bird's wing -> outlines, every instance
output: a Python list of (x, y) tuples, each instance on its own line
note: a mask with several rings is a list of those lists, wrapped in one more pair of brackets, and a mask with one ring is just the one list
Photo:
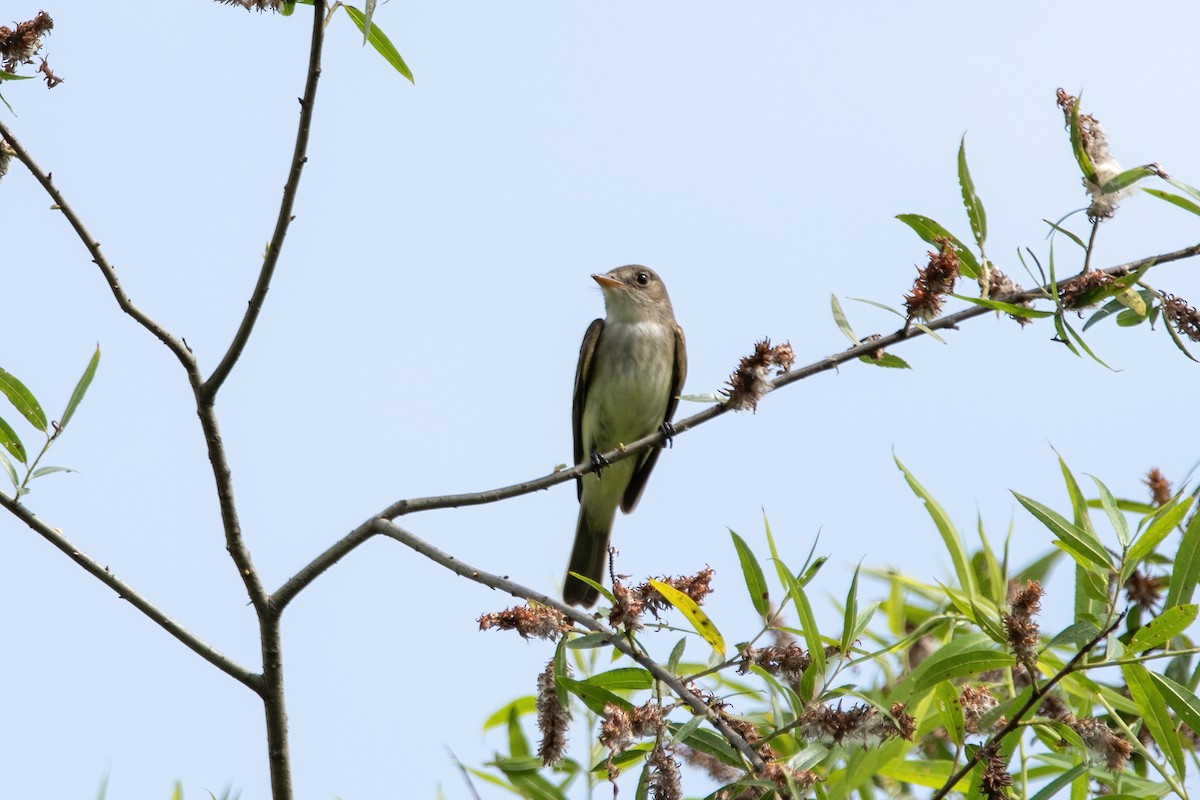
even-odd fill
[[(604, 319), (596, 319), (591, 323), (586, 332), (581, 345), (574, 386), (572, 414), (572, 422), (575, 464), (581, 463), (591, 455), (585, 450), (582, 438), (582, 422), (587, 393), (590, 381), (592, 360), (604, 325)], [(581, 478), (577, 480), (577, 497), (582, 498), (583, 482)]]
[[(668, 423), (672, 420), (686, 378), (687, 366), (686, 346), (682, 329), (677, 324), (674, 328), (675, 335), (673, 340), (674, 352), (672, 378), (663, 421)], [(629, 514), (636, 506), (661, 450), (660, 446), (649, 450), (635, 471), (625, 491), (621, 504), (622, 511)]]

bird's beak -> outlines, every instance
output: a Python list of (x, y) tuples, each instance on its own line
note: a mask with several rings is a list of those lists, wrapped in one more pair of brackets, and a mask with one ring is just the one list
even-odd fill
[(593, 274), (591, 277), (603, 288), (613, 288), (623, 286), (622, 282), (607, 275), (599, 274)]

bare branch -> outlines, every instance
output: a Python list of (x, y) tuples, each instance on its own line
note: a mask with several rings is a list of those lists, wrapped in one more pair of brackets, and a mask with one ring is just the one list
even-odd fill
[(111, 571), (74, 546), (63, 534), (40, 520), (28, 509), (6, 495), (0, 493), (0, 505), (6, 509), (104, 584), (201, 657), (257, 693), (262, 693), (262, 676), (230, 659), (181, 625), (123, 581), (115, 576)]
[[(392, 520), (404, 515), (420, 511), (487, 504), (549, 488), (587, 474), (595, 469), (593, 461), (589, 459), (573, 467), (520, 483), (485, 491), (399, 500), (366, 521), (333, 544), (279, 587), (272, 596), (272, 604), (281, 609), (314, 580), (354, 549), (374, 535), (373, 522), (377, 517)], [(882, 348), (926, 335), (923, 329), (900, 329), (892, 334), (869, 340), (817, 362), (790, 371), (771, 381), (771, 391), (832, 369), (863, 356), (869, 356)], [(1112, 275), (1127, 275), (1149, 264), (1160, 264), (1200, 255), (1200, 243), (1180, 250), (1115, 266), (1104, 271)], [(664, 435), (657, 431), (622, 447), (603, 454), (601, 461), (611, 463), (633, 456), (664, 443)], [(716, 404), (673, 424), (675, 434), (685, 432), (732, 410), (727, 404)], [(925, 328), (932, 330), (955, 329), (962, 321), (992, 313), (991, 309), (980, 306), (971, 307), (931, 322)], [(1014, 304), (1048, 297), (1049, 287), (1041, 287), (1011, 295), (991, 298)]]
[(170, 349), (189, 372), (197, 369), (194, 357), (182, 340), (172, 335), (139, 308), (133, 304), (121, 286), (114, 267), (109, 263), (101, 251), (99, 243), (94, 240), (68, 202), (52, 181), (50, 174), (43, 171), (5, 125), (0, 120), (0, 137), (6, 140), (18, 158), (47, 192), (54, 201), (54, 208), (62, 212), (92, 257), (109, 286), (120, 308), (151, 333)]
[[(293, 216), (292, 212), (303, 168), (307, 160), (307, 150), (317, 86), (321, 71), (320, 55), (323, 45), (324, 26), (315, 24), (312, 36), (307, 80), (303, 96), (300, 100), (300, 116), (292, 160), (273, 234), (268, 246), (258, 280), (241, 323), (225, 355), (202, 387), (202, 396), (211, 401), (233, 368), (245, 348), (264, 302)], [(324, 0), (314, 2), (314, 13), (319, 21), (323, 16)]]
[(520, 599), (531, 600), (554, 609), (565, 615), (578, 625), (607, 636), (612, 645), (646, 669), (658, 680), (664, 683), (697, 715), (704, 716), (756, 771), (762, 771), (766, 764), (744, 738), (731, 728), (714, 709), (705, 704), (701, 698), (685, 686), (681, 679), (636, 649), (624, 635), (606, 626), (593, 616), (512, 581), (477, 569), (431, 545), (393, 522), (377, 518), (374, 522), (375, 531), (398, 541), (438, 564), (470, 580), (507, 593)]

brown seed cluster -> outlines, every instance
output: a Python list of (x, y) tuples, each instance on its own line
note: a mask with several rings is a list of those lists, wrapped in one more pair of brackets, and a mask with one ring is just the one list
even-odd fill
[(982, 794), (989, 800), (1008, 800), (1007, 788), (1012, 785), (1012, 780), (1007, 771), (1005, 761), (999, 754), (997, 748), (993, 746), (988, 751), (980, 786)]
[(261, 12), (267, 10), (278, 11), (282, 5), (283, 0), (217, 0), (217, 2), (224, 4), (240, 6), (248, 10), (253, 10)]
[[(746, 647), (740, 652), (741, 662), (736, 670), (740, 674), (746, 674), (754, 665), (771, 674), (780, 676), (792, 687), (798, 686), (804, 672), (812, 663), (810, 653), (792, 642), (760, 648)], [(824, 652), (827, 660), (840, 654), (840, 648), (831, 645), (825, 647)]]
[(537, 726), (542, 735), (538, 751), (545, 766), (549, 766), (559, 763), (563, 758), (567, 744), (567, 735), (570, 719), (569, 709), (559, 702), (555, 682), (554, 660), (552, 658), (537, 680)]
[(960, 261), (952, 243), (947, 237), (937, 237), (935, 241), (938, 248), (937, 252), (928, 251), (929, 261), (925, 267), (918, 269), (918, 275), (910, 292), (906, 295), (904, 300), (909, 320), (927, 322), (939, 316), (947, 294), (953, 291), (955, 283), (960, 273)]
[(1163, 311), (1167, 319), (1181, 335), (1185, 336), (1194, 341), (1200, 341), (1200, 315), (1195, 308), (1190, 306), (1184, 299), (1168, 293), (1164, 293), (1162, 303)]
[(731, 376), (722, 392), (727, 398), (727, 405), (736, 410), (756, 410), (758, 402), (771, 388), (772, 369), (777, 376), (790, 370), (795, 358), (793, 350), (788, 342), (772, 346), (768, 337), (755, 344), (755, 352), (751, 355), (742, 357), (738, 368)]
[(604, 711), (604, 720), (600, 726), (599, 742), (610, 750), (608, 770), (610, 779), (615, 779), (619, 773), (619, 769), (612, 762), (613, 757), (629, 749), (637, 739), (657, 734), (663, 730), (664, 722), (661, 708), (656, 701), (651, 700), (641, 706), (627, 710), (613, 703), (606, 703)]
[[(1094, 221), (1113, 217), (1117, 209), (1119, 200), (1125, 196), (1128, 190), (1106, 193), (1102, 190), (1105, 184), (1122, 171), (1120, 165), (1111, 154), (1107, 132), (1098, 120), (1090, 114), (1078, 114), (1079, 133), (1081, 144), (1095, 172), (1095, 181), (1090, 180), (1085, 176), (1083, 180), (1084, 187), (1092, 197), (1093, 201), (1087, 212), (1090, 220)], [(1068, 130), (1077, 106), (1077, 98), (1059, 88), (1056, 94), (1057, 102), (1063, 113)]]
[(1143, 482), (1147, 485), (1150, 490), (1153, 504), (1157, 507), (1161, 507), (1167, 504), (1170, 500), (1173, 494), (1171, 484), (1158, 468), (1154, 467), (1149, 470), (1146, 477)]
[(1099, 761), (1103, 761), (1110, 771), (1119, 772), (1123, 770), (1131, 754), (1132, 746), (1127, 740), (1113, 732), (1104, 722), (1094, 719), (1083, 719), (1066, 723), (1082, 738), (1091, 758)]
[(671, 748), (665, 747), (660, 739), (656, 744), (648, 759), (650, 766), (648, 781), (649, 796), (654, 800), (682, 800), (682, 790), (679, 769), (679, 763), (675, 759)]
[[(1005, 302), (1012, 302), (1008, 297), (1024, 292), (1023, 287), (1014, 281), (1005, 273), (993, 264), (985, 261), (985, 268), (979, 277), (983, 298), (997, 300)], [(1027, 317), (1009, 314), (1009, 316), (1016, 321), (1023, 327), (1033, 321)], [(1032, 307), (1033, 303), (1029, 300), (1023, 300), (1014, 304), (1024, 307)]]
[(876, 747), (885, 741), (899, 736), (911, 741), (917, 727), (914, 718), (906, 712), (906, 704), (892, 704), (890, 717), (881, 713), (876, 707), (866, 704), (856, 705), (844, 711), (840, 704), (836, 709), (821, 704), (813, 704), (797, 719), (797, 732), (804, 738), (828, 744), (859, 744), (865, 749)]
[(1130, 604), (1136, 604), (1148, 609), (1155, 610), (1160, 602), (1165, 583), (1164, 578), (1145, 573), (1140, 570), (1135, 570), (1127, 580), (1124, 587)]
[(1040, 643), (1040, 633), (1038, 623), (1032, 618), (1040, 609), (1040, 601), (1044, 593), (1039, 583), (1031, 580), (1013, 594), (1011, 600), (1012, 612), (1003, 615), (1003, 621), (1009, 644), (1018, 661), (1032, 673), (1036, 672), (1037, 649)]
[[(969, 733), (981, 733), (980, 724), (981, 719), (989, 712), (993, 710), (999, 703), (986, 686), (980, 685), (975, 687), (965, 685), (960, 695), (960, 703), (963, 714), (965, 731)], [(990, 724), (990, 729), (994, 730), (1004, 726), (1007, 721), (1003, 715)]]
[(15, 74), (18, 65), (32, 63), (34, 57), (42, 48), (42, 37), (53, 29), (53, 19), (45, 12), (40, 10), (34, 19), (15, 24), (15, 29), (0, 25), (0, 57), (4, 71)]
[[(610, 624), (614, 626), (624, 625), (628, 630), (641, 627), (640, 617), (649, 611), (657, 618), (659, 612), (671, 608), (670, 604), (651, 583), (645, 582), (635, 588), (627, 587), (621, 577), (614, 574), (612, 578), (615, 601), (609, 619)], [(715, 571), (707, 567), (693, 575), (673, 577), (663, 576), (657, 580), (676, 589), (700, 605), (712, 591), (711, 582)]]
[(1113, 277), (1104, 271), (1092, 269), (1059, 284), (1059, 296), (1064, 308), (1071, 309), (1083, 308), (1095, 304), (1096, 300), (1095, 290), (1103, 289), (1113, 284)]
[(555, 641), (564, 633), (571, 629), (571, 624), (566, 616), (548, 606), (530, 605), (482, 615), (478, 620), (481, 631), (495, 628), (501, 630), (516, 630), (522, 637), (527, 639), (531, 637)]

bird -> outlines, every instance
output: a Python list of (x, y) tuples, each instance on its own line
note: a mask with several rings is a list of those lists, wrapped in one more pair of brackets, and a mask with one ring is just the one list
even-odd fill
[(583, 338), (575, 377), (572, 412), (575, 464), (590, 458), (597, 470), (577, 478), (577, 494), (580, 506), (574, 543), (562, 594), (567, 604), (590, 607), (597, 601), (599, 591), (570, 574), (575, 573), (601, 584), (616, 508), (628, 514), (636, 507), (662, 446), (608, 465), (602, 454), (661, 429), (668, 438), (674, 433), (671, 423), (686, 376), (687, 363), (684, 333), (675, 318), (665, 285), (656, 272), (642, 265), (629, 265), (591, 276), (603, 289), (606, 317), (592, 321)]

